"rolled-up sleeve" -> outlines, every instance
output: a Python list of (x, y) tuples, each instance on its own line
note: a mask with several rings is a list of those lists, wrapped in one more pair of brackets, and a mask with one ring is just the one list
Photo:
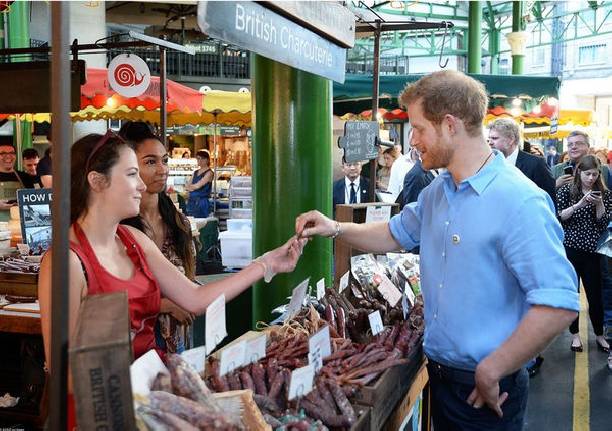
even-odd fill
[(579, 311), (579, 297), (577, 287), (577, 277), (574, 269), (566, 256), (563, 244), (563, 231), (543, 195), (525, 200), (514, 214), (511, 214), (507, 223), (507, 232), (500, 247), (505, 263), (516, 278), (525, 294), (527, 303), (531, 305), (541, 305)]
[(421, 208), (418, 201), (404, 206), (402, 212), (394, 216), (389, 223), (390, 232), (394, 239), (406, 250), (410, 250), (418, 246), (420, 242), (421, 218)]

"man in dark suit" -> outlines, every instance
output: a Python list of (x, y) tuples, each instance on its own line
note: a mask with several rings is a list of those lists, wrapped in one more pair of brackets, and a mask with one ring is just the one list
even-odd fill
[(336, 205), (341, 204), (348, 204), (369, 202), (368, 197), (369, 180), (361, 176), (362, 166), (360, 162), (350, 163), (343, 162), (342, 170), (345, 176), (341, 179), (335, 182), (333, 186), (333, 205), (334, 215)]
[(554, 203), (556, 200), (556, 194), (555, 181), (544, 159), (526, 152), (519, 150), (518, 145), (521, 141), (520, 136), (519, 126), (513, 119), (503, 118), (495, 121), (489, 125), (489, 140), (491, 147), (496, 149), (503, 153), (508, 163), (515, 166), (528, 178), (549, 195)]
[[(521, 141), (520, 136), (519, 126), (513, 119), (503, 118), (495, 121), (489, 125), (489, 142), (492, 148), (496, 149), (503, 153), (508, 163), (515, 166), (528, 178), (549, 195), (556, 207), (556, 192), (555, 181), (544, 159), (526, 152), (519, 150), (518, 145)], [(526, 367), (530, 377), (534, 377), (539, 371), (544, 359), (540, 354), (536, 358), (532, 359)]]
[(433, 172), (423, 169), (422, 164), (420, 160), (416, 160), (414, 165), (404, 178), (402, 194), (402, 207), (412, 202), (416, 202), (421, 191), (426, 187), (434, 180), (435, 176)]

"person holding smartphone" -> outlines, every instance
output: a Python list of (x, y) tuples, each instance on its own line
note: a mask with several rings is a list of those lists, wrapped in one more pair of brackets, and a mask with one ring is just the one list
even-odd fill
[[(567, 152), (569, 160), (553, 166), (551, 172), (556, 181), (556, 187), (557, 189), (564, 185), (572, 183), (574, 177), (573, 175), (575, 167), (580, 159), (589, 153), (590, 149), (590, 140), (588, 134), (579, 130), (575, 130), (569, 133), (567, 140)], [(603, 183), (607, 188), (611, 188), (610, 173), (608, 167), (604, 165), (600, 169)]]
[[(602, 234), (607, 228), (612, 210), (612, 194), (606, 187), (601, 177), (600, 161), (594, 155), (586, 155), (579, 160), (573, 176), (573, 181), (560, 187), (557, 192), (557, 206), (561, 223), (565, 233), (564, 244), (568, 258), (574, 267), (579, 278), (583, 283), (589, 306), (589, 313), (599, 350), (609, 353), (610, 347), (603, 335), (603, 313), (601, 271), (599, 255), (595, 252), (598, 240)], [(583, 352), (583, 345), (579, 334), (578, 318), (570, 325), (570, 331), (573, 335), (571, 350), (577, 352)]]

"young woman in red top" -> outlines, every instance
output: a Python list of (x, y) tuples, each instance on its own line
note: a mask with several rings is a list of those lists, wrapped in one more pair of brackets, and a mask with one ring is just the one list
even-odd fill
[[(121, 138), (109, 131), (105, 136), (91, 134), (77, 141), (71, 149), (71, 252), (69, 256), (69, 332), (73, 333), (81, 300), (88, 294), (106, 293), (123, 290), (128, 294), (134, 357), (138, 357), (155, 347), (154, 326), (160, 307), (160, 293), (188, 311), (197, 314), (203, 313), (208, 305), (223, 293), (228, 301), (268, 274), (294, 271), (305, 240), (291, 239), (284, 245), (267, 253), (238, 273), (220, 281), (198, 286), (183, 275), (163, 255), (153, 241), (136, 229), (118, 224), (122, 220), (139, 214), (140, 200), (145, 187), (139, 175), (138, 163), (135, 153)], [(39, 280), (39, 294), (42, 328), (48, 369), (53, 372), (53, 364), (49, 362), (50, 344), (50, 317), (52, 306), (50, 299), (51, 277), (51, 253), (47, 253), (41, 264)]]

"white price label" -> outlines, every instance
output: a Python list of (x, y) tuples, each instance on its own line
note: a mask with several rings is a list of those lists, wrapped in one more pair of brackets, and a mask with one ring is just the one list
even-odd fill
[(325, 293), (325, 279), (323, 278), (317, 282), (316, 287), (316, 296), (317, 300), (319, 300), (324, 297)]
[(164, 364), (156, 351), (152, 349), (133, 362), (130, 367), (130, 377), (132, 393), (147, 396), (154, 381), (160, 372), (169, 375), (169, 371)]
[(316, 346), (314, 350), (310, 350), (309, 354), (308, 355), (309, 364), (313, 366), (315, 373), (319, 371), (322, 368), (323, 364), (323, 359), (321, 354), (321, 350), (320, 346)]
[(313, 365), (307, 365), (307, 366), (300, 368), (295, 369), (291, 374), (290, 385), (289, 390), (289, 394), (288, 398), (291, 400), (297, 397), (301, 397), (306, 395), (312, 391), (313, 386), (314, 374), (315, 374)]
[(368, 206), (366, 212), (366, 218), (365, 223), (382, 222), (387, 222), (390, 220), (391, 210), (391, 206)]
[(254, 339), (247, 341), (246, 354), (246, 363), (256, 362), (266, 356), (266, 344), (267, 340), (266, 333)]
[(331, 349), (330, 333), (329, 326), (326, 326), (309, 338), (309, 351), (313, 352), (312, 351), (318, 347), (320, 350), (323, 358), (324, 358), (332, 354)]
[(376, 335), (383, 331), (384, 327), (381, 316), (379, 310), (369, 314), (368, 317), (372, 333), (372, 335)]
[(203, 374), (205, 370), (206, 354), (205, 346), (198, 347), (183, 351), (180, 356), (200, 374)]
[(402, 294), (393, 284), (386, 275), (382, 274), (380, 276), (382, 281), (378, 286), (378, 290), (386, 301), (393, 307), (398, 303), (401, 299)]
[(207, 354), (210, 354), (219, 343), (227, 336), (225, 308), (225, 295), (221, 294), (218, 298), (213, 301), (206, 309), (205, 324), (205, 345)]
[(227, 373), (231, 371), (244, 365), (246, 361), (245, 362), (246, 346), (247, 348), (246, 340), (242, 341), (226, 347), (221, 351), (221, 354), (219, 370), (219, 375), (222, 376)]
[(302, 282), (295, 288), (293, 289), (291, 299), (286, 312), (286, 316), (285, 320), (289, 320), (299, 313), (306, 295), (308, 288), (310, 277)]
[(348, 286), (349, 282), (349, 271), (347, 271), (341, 278), (339, 284), (339, 292), (343, 292)]

